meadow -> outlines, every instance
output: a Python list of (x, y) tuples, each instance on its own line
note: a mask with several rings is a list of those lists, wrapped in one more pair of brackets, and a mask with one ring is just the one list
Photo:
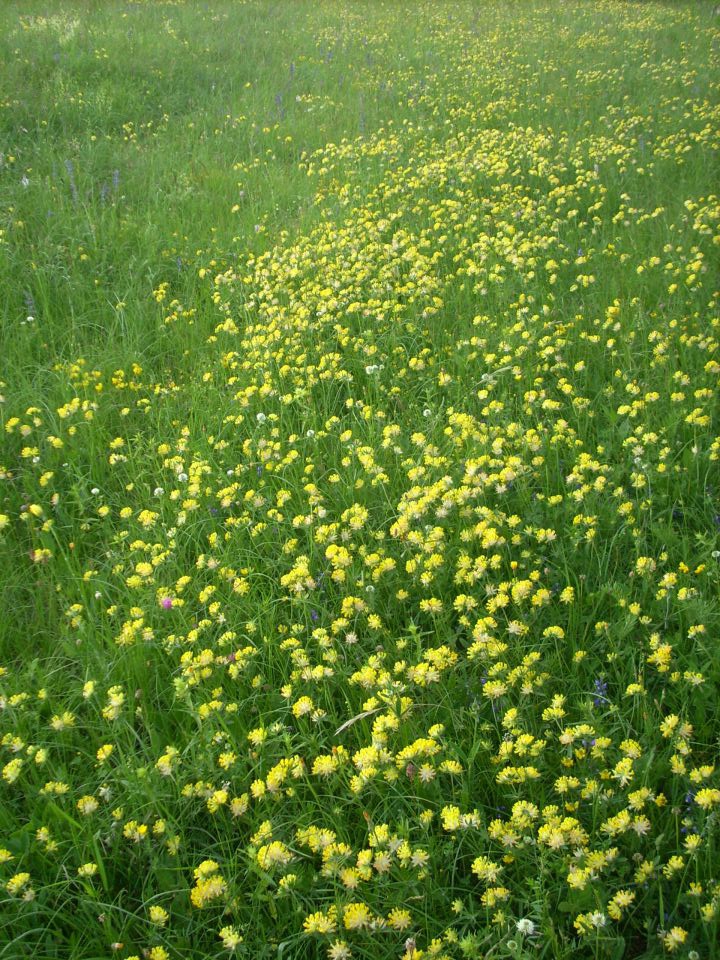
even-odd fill
[(720, 198), (720, 18), (713, 2), (399, 0), (7, 1), (0, 7), (0, 948), (0, 960), (348, 960), (720, 958), (720, 658)]

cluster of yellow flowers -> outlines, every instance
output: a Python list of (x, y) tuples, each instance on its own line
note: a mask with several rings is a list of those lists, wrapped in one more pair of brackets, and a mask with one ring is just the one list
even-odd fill
[[(620, 936), (645, 937), (638, 951), (712, 950), (720, 915), (720, 888), (714, 876), (720, 801), (714, 708), (718, 679), (712, 640), (717, 619), (716, 489), (719, 291), (711, 264), (718, 251), (719, 198), (687, 188), (681, 173), (706, 163), (717, 147), (718, 107), (694, 97), (695, 70), (649, 56), (652, 34), (680, 24), (701, 35), (700, 15), (653, 6), (627, 13), (639, 35), (630, 50), (658, 82), (655, 102), (610, 101), (601, 121), (565, 129), (551, 110), (569, 82), (587, 99), (600, 84), (620, 98), (623, 76), (601, 62), (612, 28), (573, 35), (595, 66), (566, 77), (558, 58), (541, 74), (516, 52), (524, 20), (483, 56), (469, 26), (446, 42), (447, 63), (425, 75), (400, 64), (397, 74), (424, 116), (302, 155), (320, 213), (315, 225), (235, 264), (228, 258), (198, 270), (213, 309), (192, 379), (146, 372), (140, 362), (104, 371), (79, 358), (54, 369), (64, 397), (54, 407), (1, 405), (0, 539), (33, 585), (52, 630), (51, 669), (11, 654), (0, 669), (0, 796), (7, 814), (0, 870), (12, 911), (41, 909), (64, 883), (69, 903), (109, 902), (128, 890), (137, 923), (127, 935), (148, 960), (167, 960), (211, 933), (227, 952), (297, 936), (303, 956), (437, 958), (480, 956), (482, 943), (512, 943), (542, 934), (568, 950), (616, 949)], [(163, 281), (152, 292), (171, 338), (202, 321)], [(529, 95), (537, 110), (534, 125), (519, 123), (522, 81), (551, 86)], [(452, 23), (430, 4), (417, 7), (429, 34)], [(499, 89), (493, 102), (476, 102), (473, 92), (497, 69)], [(621, 9), (605, 1), (596, 5), (613, 24)]]

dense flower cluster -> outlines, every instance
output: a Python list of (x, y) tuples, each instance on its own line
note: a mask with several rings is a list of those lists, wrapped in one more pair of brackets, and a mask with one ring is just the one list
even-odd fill
[[(720, 775), (717, 770), (718, 467), (719, 202), (705, 172), (717, 158), (720, 110), (697, 92), (697, 72), (684, 55), (658, 57), (655, 39), (673, 29), (704, 42), (717, 31), (699, 10), (602, 2), (585, 6), (556, 39), (563, 52), (540, 68), (528, 59), (522, 33), (555, 34), (550, 7), (528, 6), (517, 23), (443, 4), (417, 4), (418, 29), (440, 64), (399, 63), (388, 79), (424, 112), (299, 156), (319, 215), (303, 231), (283, 231), (263, 250), (199, 263), (200, 296), (210, 303), (191, 372), (147, 371), (138, 358), (111, 369), (83, 357), (56, 361), (57, 403), (16, 404), (10, 374), (1, 406), (0, 535), (3, 564), (21, 565), (52, 644), (41, 657), (6, 646), (0, 670), (1, 884), (11, 922), (66, 937), (63, 916), (79, 910), (119, 958), (238, 955), (422, 960), (491, 956), (710, 956), (718, 944)], [(163, 279), (148, 294), (181, 355), (184, 331), (201, 323)], [(621, 18), (628, 18), (626, 55), (653, 93), (643, 100), (606, 56)], [(346, 37), (318, 33), (317, 45), (359, 43), (364, 31), (401, 30), (398, 11), (385, 5), (373, 25), (349, 16)], [(561, 118), (570, 94), (605, 110), (573, 126)]]

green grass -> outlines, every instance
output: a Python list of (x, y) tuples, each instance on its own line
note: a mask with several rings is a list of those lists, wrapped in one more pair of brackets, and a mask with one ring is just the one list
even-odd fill
[(0, 960), (173, 960), (235, 956), (271, 959), (709, 957), (719, 954), (717, 657), (720, 562), (718, 20), (712, 3), (392, 2), (29, 3), (0, 10), (0, 822)]

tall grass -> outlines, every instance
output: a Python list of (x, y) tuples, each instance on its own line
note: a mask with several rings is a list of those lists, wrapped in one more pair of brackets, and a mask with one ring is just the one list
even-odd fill
[(718, 946), (718, 595), (720, 536), (718, 404), (718, 22), (711, 3), (391, 2), (32, 3), (0, 10), (0, 307), (0, 958), (351, 958), (714, 957)]

